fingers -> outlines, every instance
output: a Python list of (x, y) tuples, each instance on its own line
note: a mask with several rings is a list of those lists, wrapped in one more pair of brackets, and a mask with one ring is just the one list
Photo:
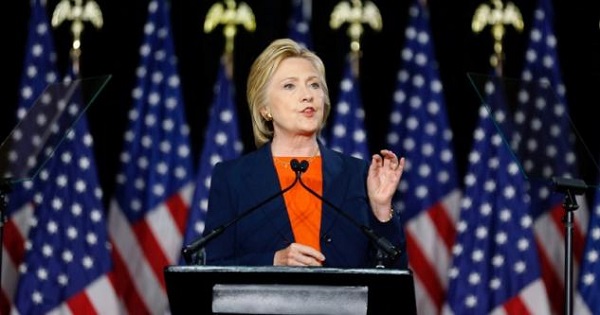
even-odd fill
[(402, 171), (404, 167), (405, 161), (404, 157), (400, 158), (398, 158), (396, 159), (390, 163), (392, 169), (396, 171)]
[(274, 265), (297, 266), (322, 266), (323, 262), (325, 259), (324, 255), (320, 252), (308, 246), (296, 243), (292, 243), (286, 248), (275, 253)]
[(397, 169), (400, 169), (402, 171), (404, 168), (405, 162), (405, 158), (403, 157), (402, 156), (399, 160), (398, 166)]
[(404, 158), (399, 158), (393, 151), (385, 149), (381, 149), (380, 154), (374, 154), (372, 157), (372, 166), (376, 166), (387, 167), (392, 170), (396, 171), (397, 170), (401, 170), (404, 166), (405, 161)]

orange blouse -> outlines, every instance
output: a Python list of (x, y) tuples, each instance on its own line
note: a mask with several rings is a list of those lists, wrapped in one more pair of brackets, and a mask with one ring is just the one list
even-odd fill
[[(284, 194), (284, 199), (296, 242), (301, 244), (310, 246), (319, 251), (320, 251), (320, 241), (319, 243), (320, 234), (322, 201), (313, 195), (298, 182), (295, 186)], [(323, 187), (321, 160), (320, 155), (312, 158), (305, 158), (310, 164), (306, 172), (302, 174), (302, 180), (305, 185), (309, 187), (318, 194), (322, 196), (322, 185)], [(290, 162), (294, 157), (273, 157), (281, 187), (283, 189), (289, 186), (294, 180), (296, 175), (291, 169)]]

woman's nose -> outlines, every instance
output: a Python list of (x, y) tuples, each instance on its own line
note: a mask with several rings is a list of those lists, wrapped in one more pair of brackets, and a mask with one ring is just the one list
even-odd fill
[(310, 90), (310, 89), (307, 88), (302, 91), (302, 97), (301, 101), (304, 102), (312, 102), (313, 98), (314, 98)]

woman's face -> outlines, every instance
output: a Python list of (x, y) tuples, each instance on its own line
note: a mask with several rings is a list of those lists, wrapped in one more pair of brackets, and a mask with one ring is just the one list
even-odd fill
[(269, 112), (273, 118), (274, 134), (277, 137), (288, 136), (312, 136), (317, 134), (322, 126), (325, 94), (321, 82), (321, 77), (310, 61), (302, 58), (292, 57), (282, 61), (267, 86), (267, 106), (260, 111), (264, 116)]

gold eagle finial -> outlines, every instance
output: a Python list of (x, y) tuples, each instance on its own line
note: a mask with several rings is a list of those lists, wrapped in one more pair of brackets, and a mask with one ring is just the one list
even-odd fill
[(350, 46), (351, 50), (349, 58), (351, 59), (353, 75), (358, 76), (359, 69), (358, 64), (358, 60), (360, 56), (360, 39), (364, 31), (363, 24), (367, 24), (376, 31), (382, 30), (382, 17), (379, 10), (375, 4), (368, 0), (364, 4), (359, 0), (351, 0), (351, 3), (344, 1), (337, 4), (332, 11), (330, 18), (330, 27), (334, 29), (339, 29), (343, 23), (349, 23), (347, 33), (351, 40)]
[(337, 4), (331, 14), (330, 19), (330, 28), (337, 29), (343, 24), (348, 22), (349, 26), (347, 32), (351, 39), (351, 51), (356, 52), (360, 52), (360, 39), (364, 31), (363, 24), (369, 24), (374, 30), (379, 31), (382, 29), (382, 18), (379, 10), (373, 2), (367, 0), (364, 4), (359, 0), (351, 0), (351, 3), (344, 1)]
[(71, 27), (71, 31), (73, 35), (73, 41), (71, 51), (76, 73), (78, 72), (78, 60), (80, 55), (81, 43), (81, 34), (84, 28), (84, 22), (90, 22), (99, 30), (103, 25), (103, 17), (99, 6), (95, 1), (91, 0), (86, 1), (85, 5), (81, 4), (83, 0), (74, 0), (74, 4), (72, 5), (70, 0), (61, 0), (54, 9), (51, 19), (52, 26), (56, 28), (63, 22), (67, 20), (72, 21)]
[(241, 2), (236, 6), (236, 2), (233, 0), (225, 0), (225, 5), (218, 2), (213, 5), (212, 6), (207, 13), (204, 25), (204, 29), (205, 33), (208, 33), (215, 29), (219, 24), (223, 24), (224, 26), (223, 32), (226, 39), (225, 54), (232, 54), (234, 47), (234, 38), (237, 32), (237, 25), (242, 25), (248, 31), (253, 32), (256, 28), (255, 16), (251, 8), (245, 2)]
[(508, 2), (505, 7), (501, 0), (491, 0), (492, 6), (485, 4), (481, 4), (475, 11), (472, 22), (472, 30), (477, 33), (481, 32), (487, 25), (491, 25), (491, 29), (494, 40), (494, 55), (490, 58), (491, 65), (501, 70), (502, 61), (504, 57), (503, 54), (502, 42), (505, 32), (505, 25), (511, 25), (518, 31), (522, 31), (524, 27), (524, 23), (519, 9), (512, 2)]

